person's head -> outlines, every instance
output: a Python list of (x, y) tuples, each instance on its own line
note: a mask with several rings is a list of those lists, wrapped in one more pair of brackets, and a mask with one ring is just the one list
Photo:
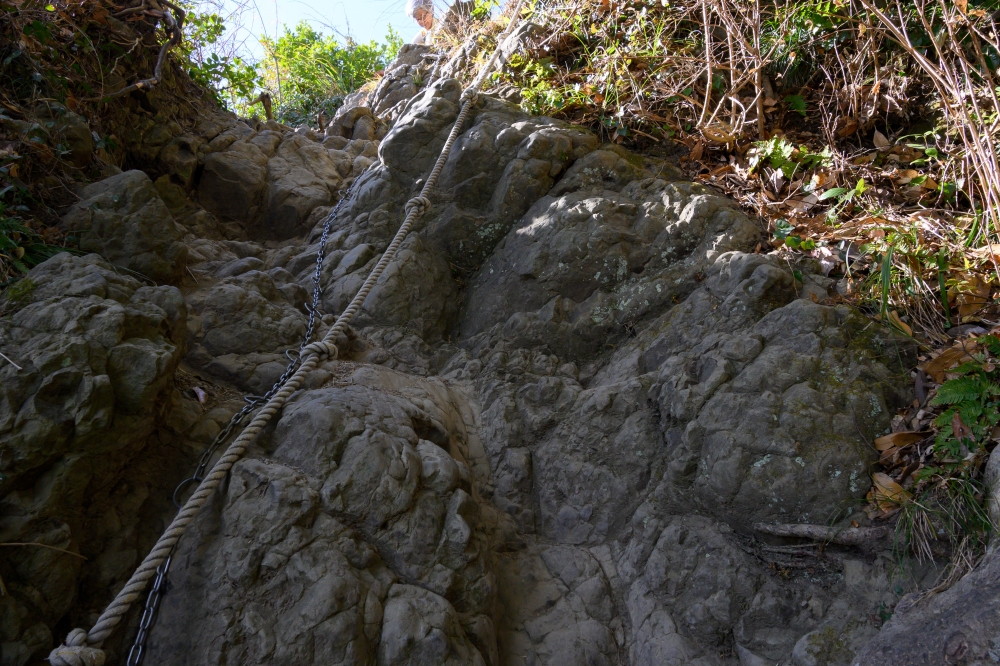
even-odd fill
[(406, 8), (407, 14), (417, 22), (423, 29), (429, 29), (432, 27), (434, 18), (433, 4), (432, 0), (407, 0)]

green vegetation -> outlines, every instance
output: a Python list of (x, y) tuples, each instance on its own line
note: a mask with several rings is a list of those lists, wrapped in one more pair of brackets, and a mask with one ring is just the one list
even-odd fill
[(346, 96), (374, 78), (376, 72), (385, 68), (395, 57), (403, 41), (390, 26), (385, 44), (376, 42), (359, 43), (349, 40), (344, 45), (332, 37), (324, 36), (303, 21), (290, 31), (287, 27), (277, 40), (262, 39), (268, 55), (258, 66), (264, 85), (278, 103), (276, 115), (279, 120), (292, 124), (315, 122), (316, 115), (321, 112), (331, 115)]
[(944, 382), (930, 404), (944, 406), (943, 410), (933, 423), (939, 430), (934, 446), (944, 461), (942, 469), (952, 470), (960, 469), (964, 462), (983, 454), (982, 447), (991, 437), (994, 429), (1000, 421), (1000, 370), (996, 367), (1000, 354), (1000, 339), (993, 335), (986, 335), (976, 339), (980, 350), (970, 353), (971, 359), (952, 370), (956, 377)]
[(47, 242), (41, 234), (34, 231), (19, 217), (11, 212), (6, 203), (0, 201), (0, 285), (5, 285), (31, 268), (65, 249), (59, 245)]
[(185, 23), (185, 39), (178, 50), (192, 79), (210, 91), (218, 104), (242, 113), (255, 113), (250, 104), (261, 90), (266, 90), (277, 103), (275, 115), (279, 121), (294, 125), (314, 123), (319, 112), (331, 116), (346, 96), (371, 80), (394, 59), (403, 41), (390, 25), (385, 42), (358, 43), (348, 39), (343, 43), (316, 30), (304, 21), (290, 29), (286, 26), (277, 40), (261, 37), (266, 54), (260, 62), (251, 63), (236, 55), (220, 55), (219, 50), (226, 27), (218, 13), (200, 13), (190, 12)]
[(775, 246), (835, 263), (834, 277), (849, 276), (854, 294), (874, 312), (897, 311), (902, 330), (940, 344), (951, 325), (1000, 316), (993, 294), (1000, 291), (1000, 276), (981, 253), (1000, 241), (1000, 84), (997, 0), (969, 0), (958, 3), (906, 0), (883, 11), (873, 0), (774, 0), (760, 3), (582, 0), (569, 4), (537, 0), (528, 11), (541, 30), (494, 78), (498, 90), (517, 89), (525, 112), (559, 117), (591, 127), (606, 140), (642, 148), (657, 144), (690, 153), (682, 158), (694, 176), (727, 190), (768, 223)]
[(261, 77), (255, 64), (246, 62), (243, 58), (234, 55), (222, 56), (215, 50), (226, 30), (223, 19), (216, 13), (196, 13), (191, 6), (185, 6), (188, 11), (184, 27), (184, 38), (179, 47), (179, 54), (187, 62), (187, 71), (193, 80), (211, 93), (219, 105), (241, 110), (254, 95), (261, 84)]

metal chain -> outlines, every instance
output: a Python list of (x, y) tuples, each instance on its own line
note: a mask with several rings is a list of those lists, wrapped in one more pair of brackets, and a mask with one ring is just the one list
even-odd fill
[[(322, 271), (326, 247), (332, 223), (339, 213), (341, 207), (353, 194), (364, 173), (358, 176), (325, 219), (313, 276), (313, 291), (311, 303), (304, 304), (309, 313), (307, 328), (295, 358), (291, 357), (292, 349), (284, 352), (290, 362), (285, 371), (268, 392), (262, 396), (244, 396), (245, 406), (234, 415), (201, 456), (193, 474), (179, 483), (175, 488), (170, 499), (178, 510), (183, 506), (178, 500), (180, 492), (189, 485), (201, 482), (214, 454), (249, 414), (269, 400), (285, 383), (298, 367), (303, 348), (310, 343), (314, 333), (322, 294)], [(126, 666), (140, 666), (145, 653), (145, 644), (156, 618), (166, 582), (173, 553), (157, 568), (156, 575), (148, 595), (136, 638), (128, 655)], [(369, 169), (378, 165), (377, 160)]]
[[(351, 301), (319, 342), (309, 342), (320, 298), (315, 290), (306, 340), (300, 345), (298, 358), (290, 359), (294, 373), (279, 380), (280, 389), (269, 391), (269, 399), (203, 479), (125, 585), (106, 608), (90, 630), (76, 628), (69, 632), (65, 642), (51, 651), (48, 660), (55, 666), (78, 666), (104, 663), (107, 654), (100, 647), (127, 613), (152, 578), (160, 579), (154, 588), (160, 592), (147, 601), (149, 613), (143, 613), (144, 636), (134, 647), (137, 661), (141, 661), (145, 646), (144, 642), (154, 623), (170, 561), (177, 543), (200, 510), (259, 435), (323, 360), (338, 357), (337, 337), (346, 333), (350, 322), (360, 309), (373, 288), (395, 257), (414, 224), (432, 205), (428, 195), (434, 186), (479, 94), (479, 88), (501, 53), (499, 46), (515, 26), (523, 0), (517, 0), (510, 23), (498, 39), (498, 46), (479, 74), (460, 96), (461, 108), (441, 151), (419, 194), (405, 203), (405, 218), (383, 254)], [(353, 190), (356, 181), (324, 222), (320, 252), (324, 251), (331, 219)], [(322, 260), (318, 255), (314, 289), (320, 290)]]
[(154, 580), (141, 618), (137, 637), (127, 657), (126, 666), (140, 666), (145, 654), (145, 643), (156, 618), (168, 570), (172, 559), (172, 554), (156, 569), (156, 576)]

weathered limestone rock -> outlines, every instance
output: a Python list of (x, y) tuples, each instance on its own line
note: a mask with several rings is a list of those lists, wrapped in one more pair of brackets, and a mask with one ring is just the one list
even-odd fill
[(857, 657), (850, 662), (852, 666), (866, 666), (886, 663), (919, 665), (942, 664), (990, 664), (1000, 662), (1000, 596), (1000, 569), (994, 547), (975, 571), (968, 574), (950, 589), (923, 600), (916, 594), (901, 601), (890, 621), (879, 634), (861, 648)]
[(148, 176), (141, 171), (132, 170), (85, 187), (81, 193), (81, 201), (76, 204), (63, 216), (61, 225), (68, 233), (79, 236), (81, 250), (98, 253), (113, 264), (139, 273), (157, 282), (174, 284), (182, 277), (188, 249), (180, 242), (184, 231), (173, 219)]
[(344, 180), (358, 175), (368, 164), (358, 164), (359, 155), (374, 156), (374, 145), (368, 149), (370, 135), (337, 147), (316, 141), (305, 134), (267, 129), (256, 132), (243, 123), (220, 134), (208, 144), (201, 177), (197, 185), (199, 203), (219, 219), (240, 223), (251, 237), (272, 240), (284, 240), (306, 233), (305, 225), (314, 209), (332, 204), (345, 184)]
[[(223, 152), (221, 148), (207, 155), (198, 190), (199, 202), (210, 212), (223, 219), (242, 220), (252, 219), (258, 214), (261, 204), (261, 198), (265, 188), (268, 156), (258, 145), (244, 141), (236, 141), (235, 137)], [(210, 149), (223, 136), (219, 136), (208, 145)]]
[[(819, 658), (825, 635), (837, 631), (848, 657), (875, 632), (868, 619), (879, 605), (896, 601), (884, 567), (837, 551), (813, 578), (775, 579), (752, 536), (756, 521), (832, 522), (850, 514), (867, 490), (868, 440), (888, 427), (889, 414), (907, 390), (896, 379), (910, 349), (853, 311), (828, 301), (834, 284), (804, 261), (797, 281), (787, 266), (754, 251), (761, 231), (729, 201), (677, 178), (669, 165), (600, 144), (584, 131), (484, 99), (444, 168), (431, 210), (367, 300), (340, 362), (325, 363), (308, 390), (295, 397), (258, 453), (238, 466), (237, 479), (183, 542), (178, 594), (165, 605), (153, 655), (181, 661), (212, 646), (208, 660), (295, 658), (309, 663), (718, 664), (769, 662), (841, 663)], [(334, 221), (322, 269), (325, 312), (345, 307), (395, 231), (404, 204), (437, 155), (458, 106), (458, 85), (445, 81), (422, 94), (379, 145), (381, 165), (363, 175), (356, 194)], [(216, 264), (214, 295), (191, 300), (202, 321), (193, 329), (210, 369), (248, 351), (296, 343), (273, 327), (280, 317), (226, 304), (282, 301), (264, 276), (292, 274), (302, 289), (310, 287), (318, 248), (293, 246)], [(286, 627), (276, 608), (295, 608)], [(313, 598), (309, 590), (339, 590)]]
[(294, 134), (282, 142), (267, 165), (267, 176), (269, 184), (266, 196), (266, 209), (264, 215), (264, 227), (266, 235), (282, 240), (305, 232), (301, 227), (315, 207), (328, 205), (334, 200), (342, 180), (351, 173), (352, 162), (338, 151), (332, 151), (309, 139)]
[[(190, 655), (211, 644), (206, 660), (292, 660), (304, 663), (486, 664), (477, 646), (492, 640), (492, 605), (496, 590), (486, 533), (494, 532), (501, 515), (477, 498), (476, 477), (486, 472), (484, 451), (474, 436), (464, 431), (464, 417), (450, 402), (457, 398), (441, 381), (419, 381), (382, 369), (359, 370), (348, 385), (302, 392), (286, 409), (266, 447), (271, 463), (252, 459), (239, 463), (217, 510), (203, 512), (178, 553), (177, 592), (164, 602), (158, 631), (149, 649), (166, 663), (190, 663)], [(287, 599), (288, 606), (273, 605), (275, 596)], [(214, 608), (231, 608), (232, 614), (219, 615)]]
[[(756, 253), (763, 230), (732, 203), (704, 187), (683, 181), (669, 163), (601, 144), (592, 133), (554, 120), (527, 116), (502, 101), (480, 99), (441, 174), (429, 209), (339, 342), (339, 360), (323, 362), (198, 516), (178, 547), (159, 621), (149, 640), (147, 660), (165, 664), (767, 665), (894, 663), (888, 637), (933, 622), (919, 606), (891, 621), (880, 636), (871, 618), (900, 598), (890, 561), (832, 544), (809, 555), (785, 541), (760, 539), (753, 526), (761, 521), (844, 525), (859, 514), (873, 454), (868, 445), (908, 398), (912, 346), (835, 299), (834, 283), (807, 257), (793, 263)], [(267, 390), (299, 347), (319, 253), (319, 232), (340, 191), (354, 178), (358, 188), (333, 221), (320, 268), (323, 288), (319, 319), (339, 314), (383, 253), (451, 129), (462, 89), (449, 79), (418, 91), (414, 78), (429, 65), (422, 51), (408, 48), (374, 95), (374, 114), (346, 109), (323, 141), (273, 125), (238, 123), (202, 135), (200, 181), (192, 184), (208, 214), (262, 231), (253, 242), (188, 237), (192, 281), (183, 285), (188, 316), (171, 316), (165, 304), (177, 291), (139, 287), (100, 268), (96, 259), (57, 258), (35, 272), (62, 267), (64, 303), (45, 296), (13, 314), (25, 331), (27, 314), (43, 308), (55, 322), (41, 327), (61, 350), (0, 402), (0, 434), (32, 441), (1, 462), (18, 475), (8, 496), (20, 506), (48, 507), (46, 466), (89, 460), (114, 446), (130, 451), (157, 427), (165, 441), (207, 445), (233, 408), (202, 406), (180, 390), (156, 418), (184, 340), (188, 366), (219, 383), (259, 394)], [(36, 658), (51, 646), (53, 627), (80, 610), (72, 603), (73, 574), (47, 592), (45, 612), (1, 597), (2, 637), (18, 660)], [(946, 660), (961, 651), (985, 664), (993, 645), (990, 622), (962, 609), (973, 584), (992, 590), (991, 565), (935, 602), (962, 635), (950, 643), (937, 628), (911, 643), (915, 662), (943, 649)], [(127, 576), (143, 539), (114, 544), (94, 571), (95, 607)], [(50, 502), (51, 544), (75, 544), (67, 502)], [(378, 143), (357, 123), (402, 113)], [(113, 326), (82, 325), (105, 311), (124, 312)], [(79, 379), (55, 381), (65, 356)], [(25, 587), (36, 570), (25, 564), (12, 578)], [(104, 515), (102, 534), (127, 532)], [(130, 310), (145, 312), (142, 326), (127, 324)]]
[[(160, 447), (148, 443), (184, 350), (185, 304), (176, 287), (150, 287), (120, 273), (94, 255), (83, 257), (60, 254), (32, 270), (26, 279), (33, 288), (0, 323), (4, 354), (23, 367), (21, 371), (4, 361), (0, 371), (0, 542), (39, 542), (85, 555), (89, 561), (37, 546), (4, 549), (2, 573), (9, 593), (0, 597), (0, 640), (5, 664), (38, 663), (52, 646), (51, 629), (71, 612), (78, 594), (87, 594), (100, 603), (128, 575), (149, 540), (138, 535), (161, 527), (158, 517), (148, 526), (138, 525), (152, 485), (137, 472), (136, 461), (158, 461), (162, 469), (177, 469), (177, 460), (163, 463)], [(158, 514), (165, 509), (158, 497), (152, 501)]]

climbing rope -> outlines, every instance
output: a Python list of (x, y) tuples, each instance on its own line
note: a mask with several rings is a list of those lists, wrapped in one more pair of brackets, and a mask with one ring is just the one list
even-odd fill
[[(313, 287), (311, 302), (304, 304), (309, 313), (306, 330), (297, 353), (293, 358), (289, 349), (285, 352), (290, 361), (285, 370), (269, 391), (262, 396), (244, 396), (245, 406), (233, 416), (202, 454), (193, 474), (179, 483), (173, 491), (172, 500), (178, 510), (182, 508), (179, 498), (181, 492), (189, 486), (201, 482), (212, 459), (220, 447), (240, 425), (253, 410), (265, 403), (281, 388), (298, 367), (303, 357), (302, 349), (312, 341), (318, 319), (323, 291), (322, 272), (332, 223), (337, 217), (344, 203), (352, 197), (364, 175), (360, 173), (324, 220), (312, 279)], [(126, 659), (125, 666), (140, 666), (144, 660), (146, 642), (155, 623), (170, 567), (172, 552), (158, 568), (149, 591), (136, 636)], [(379, 165), (377, 161), (370, 166), (369, 170), (375, 169)]]
[(302, 348), (299, 367), (267, 401), (242, 432), (231, 444), (191, 495), (135, 572), (89, 631), (78, 628), (70, 632), (65, 643), (50, 651), (49, 662), (54, 666), (103, 666), (107, 655), (100, 647), (140, 596), (147, 584), (170, 558), (176, 544), (201, 508), (208, 500), (236, 462), (241, 459), (250, 445), (323, 359), (337, 359), (338, 350), (334, 341), (345, 332), (383, 272), (396, 255), (415, 221), (428, 211), (432, 204), (429, 196), (478, 97), (480, 87), (495, 65), (504, 42), (517, 24), (522, 0), (517, 0), (509, 25), (498, 37), (496, 49), (473, 81), (461, 94), (461, 109), (433, 168), (418, 195), (406, 202), (404, 220), (388, 247), (355, 296), (321, 340), (307, 344)]

